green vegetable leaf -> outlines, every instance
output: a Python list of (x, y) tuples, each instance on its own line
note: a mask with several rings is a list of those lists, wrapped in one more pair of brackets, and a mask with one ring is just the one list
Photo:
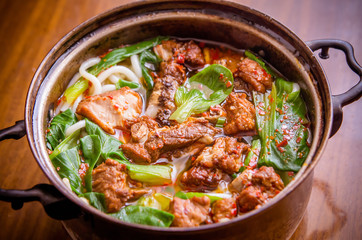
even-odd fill
[(141, 86), (139, 84), (134, 82), (128, 81), (121, 79), (114, 85), (116, 85), (116, 89), (119, 89), (123, 87), (127, 86), (132, 89), (137, 89)]
[(74, 147), (77, 146), (77, 142), (79, 138), (80, 134), (80, 130), (77, 130), (63, 140), (54, 150), (49, 156), (49, 157), (51, 160), (58, 155), (58, 154)]
[(133, 45), (116, 49), (110, 52), (104, 57), (103, 57), (99, 63), (91, 68), (89, 72), (94, 75), (97, 75), (102, 71), (120, 62), (133, 55), (139, 54), (145, 51), (150, 48), (154, 47), (159, 44), (164, 40), (168, 40), (168, 37), (160, 36), (147, 40)]
[(184, 192), (180, 191), (176, 193), (175, 196), (176, 197), (183, 199), (190, 199), (194, 197), (201, 197), (206, 196), (210, 199), (211, 203), (212, 203), (217, 200), (223, 199), (223, 197), (219, 197), (214, 195), (206, 194), (208, 193), (194, 192)]
[(78, 173), (79, 167), (81, 163), (80, 160), (77, 147), (73, 148), (60, 153), (55, 157), (51, 160), (53, 164), (53, 165), (61, 178), (66, 178), (69, 180), (72, 190), (78, 194), (82, 194), (82, 184), (81, 186), (82, 181)]
[(128, 170), (128, 174), (131, 179), (147, 183), (153, 185), (163, 185), (172, 183), (172, 167), (169, 165), (141, 165), (133, 164), (126, 160), (115, 159), (120, 163), (125, 164)]
[(98, 161), (101, 153), (101, 143), (99, 137), (96, 135), (89, 135), (80, 139), (80, 145), (83, 155), (85, 161), (88, 165), (89, 166), (86, 173), (84, 178), (86, 190), (89, 192), (92, 192), (92, 172), (94, 168), (94, 167)]
[(65, 136), (65, 132), (67, 128), (77, 122), (77, 119), (75, 114), (69, 109), (55, 116), (52, 120), (50, 124), (49, 130), (46, 137), (47, 141), (47, 145), (49, 149), (53, 150), (54, 149), (64, 140)]
[(306, 107), (304, 102), (300, 95), (299, 87), (293, 86), (291, 83), (279, 78), (273, 86), (271, 93), (261, 94), (257, 92), (253, 92), (256, 111), (256, 121), (261, 143), (261, 149), (258, 164), (260, 167), (262, 165), (271, 166), (278, 170), (298, 172), (307, 157), (309, 151), (309, 147), (307, 141), (309, 133), (309, 129), (304, 125), (308, 123), (306, 116)]
[(88, 200), (90, 205), (102, 211), (103, 212), (107, 212), (107, 209), (105, 201), (105, 197), (103, 193), (93, 192), (88, 192), (79, 196), (79, 197), (83, 197), (87, 199)]
[(101, 155), (104, 161), (108, 158), (114, 158), (126, 160), (126, 159), (121, 150), (120, 147), (122, 144), (119, 140), (113, 137), (108, 135), (96, 124), (87, 119), (85, 119), (86, 123), (86, 132), (90, 135), (97, 135), (99, 138), (101, 145)]
[[(204, 69), (190, 78), (189, 81), (177, 89), (175, 96), (175, 102), (178, 107), (176, 111), (170, 116), (170, 120), (175, 120), (180, 123), (184, 121), (193, 114), (198, 114), (208, 110), (211, 106), (219, 104), (226, 99), (227, 96), (231, 93), (233, 86), (233, 76), (230, 70), (218, 64), (214, 64)], [(188, 83), (192, 87), (189, 89), (185, 88)]]
[[(99, 63), (89, 69), (89, 73), (90, 73), (96, 76), (101, 72), (114, 65), (115, 65), (129, 57), (133, 55), (139, 54), (148, 49), (160, 44), (163, 40), (167, 40), (169, 37), (159, 36), (158, 37), (129, 46), (116, 49), (110, 52), (105, 56), (101, 60)], [(88, 87), (88, 80), (84, 79), (85, 78), (80, 78), (76, 83), (68, 88), (65, 92), (66, 99), (68, 103), (73, 103), (75, 99), (83, 93)]]
[(170, 213), (156, 209), (148, 207), (138, 206), (128, 206), (123, 208), (118, 212), (110, 215), (116, 218), (126, 222), (141, 224), (153, 226), (164, 227), (169, 227), (174, 219), (174, 215)]
[(152, 64), (153, 67), (154, 68), (149, 70), (157, 70), (159, 66), (159, 64), (161, 60), (153, 51), (147, 50), (140, 54), (140, 63), (143, 77), (145, 81), (146, 87), (149, 90), (153, 89), (154, 84), (153, 79), (148, 70), (145, 64), (148, 63), (148, 64)]

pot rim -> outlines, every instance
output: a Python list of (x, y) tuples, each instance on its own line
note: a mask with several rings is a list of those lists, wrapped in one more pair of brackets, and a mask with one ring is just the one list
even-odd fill
[(325, 148), (331, 129), (332, 117), (324, 122), (323, 130), (323, 134), (321, 134), (319, 143), (312, 143), (317, 145), (313, 156), (309, 154), (307, 160), (311, 158), (308, 165), (304, 167), (304, 172), (300, 171), (292, 182), (282, 191), (275, 197), (259, 208), (237, 217), (227, 222), (204, 225), (192, 228), (175, 228), (177, 227), (164, 228), (124, 222), (114, 218), (104, 213), (85, 203), (77, 196), (64, 186), (60, 178), (52, 173), (46, 166), (42, 164), (43, 160), (38, 152), (37, 142), (34, 141), (33, 126), (33, 104), (36, 105), (32, 100), (33, 96), (38, 94), (39, 88), (48, 72), (42, 74), (42, 70), (49, 61), (54, 61), (53, 57), (61, 47), (69, 41), (75, 35), (83, 29), (95, 23), (100, 19), (106, 18), (114, 13), (132, 8), (141, 7), (145, 8), (150, 4), (158, 4), (174, 2), (200, 3), (211, 3), (234, 8), (240, 10), (248, 11), (255, 15), (264, 19), (277, 27), (282, 31), (288, 33), (303, 49), (315, 66), (321, 73), (327, 85), (325, 91), (330, 111), (332, 111), (332, 101), (330, 88), (323, 69), (311, 50), (295, 33), (288, 28), (271, 17), (259, 11), (237, 3), (224, 0), (194, 0), (190, 1), (178, 0), (174, 1), (170, 0), (147, 0), (143, 1), (139, 1), (119, 6), (95, 16), (82, 23), (73, 29), (60, 40), (55, 45), (49, 52), (38, 67), (30, 84), (26, 100), (25, 115), (25, 120), (28, 142), (34, 156), (42, 170), (50, 181), (60, 192), (74, 203), (81, 207), (84, 211), (98, 216), (109, 222), (123, 225), (140, 230), (158, 232), (175, 232), (179, 233), (200, 232), (206, 231), (209, 229), (219, 229), (231, 224), (251, 218), (256, 217), (261, 213), (274, 206), (277, 202), (286, 197), (312, 172), (322, 153)]

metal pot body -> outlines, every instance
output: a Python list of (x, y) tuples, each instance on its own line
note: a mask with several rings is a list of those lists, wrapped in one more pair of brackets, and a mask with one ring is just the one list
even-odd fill
[[(67, 204), (71, 206), (73, 213), (57, 219), (66, 219), (77, 217), (63, 222), (66, 228), (74, 238), (95, 239), (117, 238), (132, 239), (156, 237), (161, 239), (286, 239), (290, 237), (300, 222), (307, 206), (311, 191), (314, 166), (318, 160), (330, 134), (332, 123), (332, 100), (328, 84), (322, 69), (308, 46), (289, 30), (271, 18), (259, 12), (234, 3), (219, 1), (157, 1), (151, 0), (119, 7), (96, 17), (79, 26), (63, 38), (49, 53), (39, 67), (30, 86), (26, 103), (25, 122), (29, 144), (36, 159), (46, 175), (63, 197), (62, 205), (49, 199), (47, 213), (58, 210), (58, 214), (63, 211), (67, 212)], [(47, 154), (44, 135), (49, 117), (48, 112), (66, 87), (72, 75), (76, 73), (81, 62), (91, 57), (96, 56), (121, 45), (134, 43), (158, 35), (165, 35), (183, 38), (204, 39), (228, 44), (236, 48), (251, 49), (257, 52), (262, 51), (266, 60), (290, 80), (298, 82), (302, 89), (303, 96), (309, 108), (313, 139), (310, 153), (304, 165), (294, 180), (276, 197), (262, 207), (228, 222), (202, 226), (195, 228), (158, 228), (121, 222), (87, 205), (66, 187), (54, 169)]]

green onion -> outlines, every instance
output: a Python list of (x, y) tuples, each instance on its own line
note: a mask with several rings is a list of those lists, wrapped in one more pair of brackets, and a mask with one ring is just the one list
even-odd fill
[(114, 85), (116, 85), (116, 89), (119, 89), (123, 87), (127, 86), (132, 89), (136, 89), (140, 87), (140, 85), (139, 84), (134, 82), (128, 81), (121, 79)]
[(218, 118), (216, 125), (216, 127), (220, 128), (224, 128), (223, 127), (226, 121), (226, 118), (225, 117), (222, 117)]

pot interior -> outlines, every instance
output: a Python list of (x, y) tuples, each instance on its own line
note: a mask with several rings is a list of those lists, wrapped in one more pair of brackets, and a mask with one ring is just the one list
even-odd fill
[(156, 3), (149, 1), (145, 3), (123, 6), (98, 16), (79, 26), (62, 39), (51, 51), (42, 63), (34, 77), (28, 95), (26, 110), (26, 120), (29, 142), (33, 152), (41, 167), (48, 177), (61, 191), (80, 205), (84, 204), (73, 195), (64, 185), (54, 169), (48, 157), (44, 135), (49, 119), (49, 110), (64, 91), (71, 78), (78, 70), (81, 63), (88, 58), (101, 55), (108, 50), (122, 45), (135, 43), (159, 35), (208, 40), (224, 43), (240, 49), (250, 49), (256, 52), (263, 52), (266, 60), (289, 80), (296, 82), (300, 85), (304, 99), (309, 109), (313, 137), (311, 150), (305, 164), (293, 182), (283, 192), (269, 203), (272, 204), (292, 190), (314, 159), (317, 159), (329, 134), (331, 112), (330, 111), (330, 95), (328, 86), (322, 70), (308, 47), (294, 34), (271, 18), (248, 8), (236, 4), (217, 1), (199, 2), (184, 1)]

